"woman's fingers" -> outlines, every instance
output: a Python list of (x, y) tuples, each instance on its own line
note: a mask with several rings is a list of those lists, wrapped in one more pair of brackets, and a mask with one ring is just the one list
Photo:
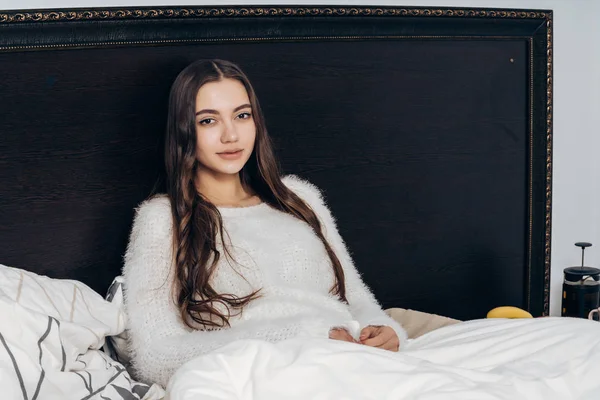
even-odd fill
[(377, 336), (377, 333), (379, 329), (379, 327), (375, 326), (367, 326), (361, 330), (361, 333), (359, 339), (362, 342), (370, 338)]
[(367, 326), (361, 332), (361, 343), (368, 346), (380, 348), (393, 351), (398, 351), (399, 345), (399, 340), (394, 330), (387, 326)]
[(344, 341), (351, 342), (355, 343), (356, 341), (354, 339), (346, 329), (342, 328), (334, 328), (330, 330), (329, 337), (331, 339)]
[(386, 343), (391, 338), (384, 333), (380, 333), (378, 332), (375, 336), (361, 341), (362, 344), (373, 347), (380, 347)]
[(397, 335), (393, 329), (388, 326), (367, 326), (361, 330), (359, 341), (356, 341), (348, 331), (344, 328), (334, 328), (330, 330), (329, 336), (331, 339), (363, 344), (372, 347), (382, 348), (383, 349), (393, 351), (398, 351), (399, 347), (399, 340)]
[(397, 336), (398, 335), (393, 335), (383, 346), (384, 349), (392, 351), (398, 351), (399, 349), (399, 340)]

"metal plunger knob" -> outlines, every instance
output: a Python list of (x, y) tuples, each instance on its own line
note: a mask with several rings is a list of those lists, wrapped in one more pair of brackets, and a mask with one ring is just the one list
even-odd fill
[(584, 252), (586, 247), (591, 247), (592, 245), (592, 243), (586, 242), (578, 242), (574, 244), (577, 246), (582, 248), (582, 262), (581, 266), (583, 269), (584, 265)]

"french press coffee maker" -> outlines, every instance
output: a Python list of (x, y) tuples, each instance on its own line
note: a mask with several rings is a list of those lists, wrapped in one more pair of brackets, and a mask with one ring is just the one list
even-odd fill
[(582, 249), (582, 265), (565, 268), (564, 271), (563, 294), (562, 299), (562, 317), (568, 317), (588, 318), (591, 311), (600, 308), (600, 269), (592, 267), (584, 266), (584, 256), (585, 248), (592, 246), (592, 243), (580, 242), (574, 244)]

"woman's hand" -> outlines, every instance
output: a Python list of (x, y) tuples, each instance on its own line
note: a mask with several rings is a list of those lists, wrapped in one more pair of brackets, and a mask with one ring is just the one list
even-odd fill
[(329, 338), (331, 339), (350, 342), (353, 343), (358, 343), (345, 328), (332, 328), (329, 332)]
[(378, 326), (370, 325), (362, 329), (361, 334), (359, 339), (361, 344), (369, 346), (397, 352), (399, 348), (399, 339), (395, 331), (390, 326)]

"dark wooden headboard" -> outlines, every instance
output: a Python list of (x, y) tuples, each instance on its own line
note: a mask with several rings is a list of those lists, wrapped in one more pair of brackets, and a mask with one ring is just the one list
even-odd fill
[(552, 11), (373, 7), (256, 7), (160, 8), (20, 11), (0, 12), (0, 135), (0, 263), (55, 277), (78, 279), (102, 293), (120, 270), (135, 206), (148, 195), (162, 172), (162, 144), (168, 91), (174, 78), (189, 62), (201, 58), (225, 58), (241, 65), (254, 84), (285, 172), (297, 174), (321, 186), (360, 271), (385, 307), (406, 307), (463, 319), (484, 317), (489, 309), (503, 304), (527, 308), (535, 315), (548, 315), (549, 295), (551, 200), (552, 98)]

